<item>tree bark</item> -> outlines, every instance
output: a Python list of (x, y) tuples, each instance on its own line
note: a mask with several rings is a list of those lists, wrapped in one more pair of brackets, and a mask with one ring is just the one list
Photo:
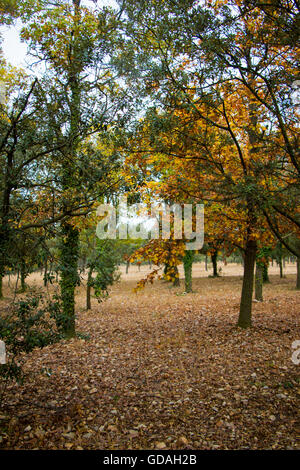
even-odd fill
[(60, 283), (63, 312), (63, 317), (58, 325), (67, 338), (73, 337), (75, 334), (75, 289), (79, 279), (78, 278), (77, 266), (79, 254), (79, 231), (69, 224), (65, 223), (62, 228), (62, 242), (60, 252), (60, 272), (61, 270)]
[(268, 265), (269, 264), (265, 263), (263, 265), (263, 283), (268, 283), (270, 282), (269, 278), (268, 269)]
[(179, 287), (180, 285), (179, 273), (178, 268), (176, 265), (174, 268), (176, 275), (176, 276), (173, 282), (173, 287)]
[(218, 252), (216, 251), (214, 251), (211, 256), (211, 258), (213, 266), (213, 277), (218, 277), (217, 262), (217, 256)]
[(263, 266), (261, 263), (257, 262), (256, 263), (255, 285), (255, 299), (258, 301), (263, 301)]
[(280, 274), (280, 278), (283, 278), (283, 268), (282, 259), (280, 256), (279, 262)]
[(47, 273), (48, 269), (48, 265), (47, 258), (44, 265), (44, 278), (43, 276), (44, 286), (46, 287), (48, 283)]
[(278, 251), (277, 262), (280, 269), (280, 278), (283, 278), (283, 272), (282, 255), (282, 245), (280, 242), (278, 245)]
[(26, 269), (25, 262), (23, 261), (21, 262), (20, 273), (21, 291), (22, 293), (26, 292), (27, 287), (25, 282), (26, 278)]
[(244, 261), (244, 271), (242, 291), (241, 297), (239, 317), (238, 322), (238, 326), (243, 328), (247, 328), (251, 326), (252, 302), (253, 289), (254, 277), (254, 270), (257, 248), (257, 242), (251, 239), (247, 241), (245, 252)]
[(92, 279), (92, 268), (90, 268), (88, 272), (87, 286), (86, 291), (86, 309), (89, 310), (91, 309), (91, 297)]
[(194, 255), (194, 252), (191, 250), (187, 250), (183, 259), (184, 268), (185, 280), (185, 292), (188, 293), (192, 292), (192, 267)]
[(300, 290), (300, 257), (297, 257), (297, 272), (296, 289), (299, 290)]
[[(6, 220), (5, 221), (0, 223), (0, 299), (3, 298), (3, 279), (5, 275), (7, 263), (7, 253), (10, 251), (8, 250), (9, 232), (7, 226)], [(2, 219), (6, 219), (6, 216), (5, 217)]]
[[(63, 314), (60, 326), (65, 337), (68, 338), (75, 336), (75, 288), (79, 281), (78, 270), (79, 246), (79, 231), (66, 221), (62, 225), (62, 231), (60, 257), (60, 265), (61, 271), (60, 282)], [(69, 110), (70, 114), (69, 121), (70, 127), (67, 145), (67, 160), (75, 162), (78, 157), (77, 153), (78, 151), (79, 140), (78, 133), (80, 125), (81, 113), (81, 99), (80, 76), (83, 66), (78, 43), (78, 32), (75, 33), (70, 41), (70, 52), (68, 76), (68, 82), (70, 89), (70, 93)], [(64, 164), (62, 170), (62, 190), (68, 193), (74, 186), (74, 171), (72, 165)], [(73, 26), (76, 31), (80, 20), (80, 0), (72, 0), (74, 11), (74, 22)], [(68, 214), (71, 205), (67, 197), (63, 204), (64, 211)]]

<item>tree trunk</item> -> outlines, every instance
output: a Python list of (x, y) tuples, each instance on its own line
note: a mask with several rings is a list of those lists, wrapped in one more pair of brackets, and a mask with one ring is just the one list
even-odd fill
[(255, 299), (258, 301), (263, 301), (263, 266), (261, 263), (257, 262), (256, 263), (255, 285)]
[(205, 270), (207, 273), (208, 269), (208, 258), (206, 253), (205, 258)]
[(26, 276), (26, 270), (25, 263), (23, 260), (21, 263), (20, 272), (21, 290), (22, 293), (26, 292), (27, 287), (25, 282)]
[(91, 267), (90, 268), (88, 272), (88, 275), (86, 293), (86, 309), (89, 310), (91, 309), (91, 297), (92, 279), (92, 273), (93, 271)]
[(175, 272), (175, 276), (176, 276), (174, 279), (173, 283), (173, 287), (179, 287), (180, 285), (179, 273), (178, 268), (176, 265), (174, 268)]
[(257, 243), (253, 240), (248, 240), (246, 246), (245, 254), (244, 259), (244, 272), (242, 290), (238, 323), (238, 327), (247, 328), (251, 326), (252, 300), (253, 290), (255, 258), (256, 260)]
[(297, 272), (296, 289), (299, 290), (300, 290), (300, 257), (297, 257)]
[(62, 227), (62, 238), (60, 250), (60, 283), (63, 312), (63, 316), (59, 323), (59, 327), (67, 338), (73, 337), (75, 334), (75, 289), (79, 279), (78, 276), (77, 268), (79, 253), (79, 231), (66, 222)]
[(213, 277), (218, 277), (217, 262), (217, 256), (218, 252), (216, 251), (214, 251), (211, 256), (211, 258), (213, 266)]
[(47, 275), (48, 265), (47, 259), (46, 259), (44, 267), (44, 278), (43, 276), (44, 286), (46, 287), (48, 283)]
[(126, 264), (126, 274), (128, 274), (130, 263), (130, 261), (127, 261)]
[(279, 264), (280, 278), (283, 278), (283, 274), (282, 259), (281, 261), (280, 259)]
[(283, 278), (283, 273), (282, 256), (282, 244), (280, 243), (278, 243), (278, 251), (277, 262), (280, 269), (280, 278)]
[(163, 276), (164, 274), (163, 278), (166, 280), (167, 280), (166, 278), (169, 274), (170, 266), (166, 263), (164, 267)]
[[(176, 287), (180, 286), (179, 272), (177, 266), (173, 266), (173, 267), (166, 263), (165, 265), (163, 275), (164, 273), (163, 279), (168, 282), (172, 282), (172, 284), (175, 288)], [(166, 278), (170, 277), (169, 278), (169, 279)]]
[(268, 283), (270, 282), (269, 278), (268, 269), (268, 265), (269, 264), (265, 263), (263, 265), (263, 283)]
[(184, 268), (185, 280), (185, 292), (188, 293), (192, 292), (192, 267), (194, 255), (194, 252), (191, 250), (187, 250), (183, 259)]
[[(68, 194), (74, 187), (74, 173), (75, 163), (78, 159), (78, 150), (80, 139), (79, 134), (81, 118), (81, 97), (80, 74), (84, 67), (79, 46), (80, 0), (72, 0), (74, 12), (73, 21), (73, 32), (70, 41), (70, 47), (72, 53), (68, 62), (68, 83), (70, 92), (69, 105), (69, 128), (66, 150), (66, 155), (67, 159), (62, 166), (62, 190)], [(75, 336), (75, 289), (79, 282), (78, 269), (79, 247), (79, 231), (66, 221), (62, 223), (61, 236), (60, 259), (60, 285), (63, 314), (59, 322), (61, 330), (66, 338), (70, 338)], [(63, 210), (67, 215), (72, 205), (67, 195), (66, 199), (63, 203)], [(74, 168), (71, 164), (66, 164), (66, 161), (70, 162), (74, 161)]]
[(283, 271), (282, 258), (280, 258), (279, 261), (280, 274), (280, 278), (283, 278)]
[(9, 233), (6, 224), (2, 222), (1, 224), (0, 222), (0, 299), (3, 298), (3, 277), (4, 279), (7, 263), (7, 256), (9, 252), (8, 248), (7, 250), (7, 245), (9, 237)]

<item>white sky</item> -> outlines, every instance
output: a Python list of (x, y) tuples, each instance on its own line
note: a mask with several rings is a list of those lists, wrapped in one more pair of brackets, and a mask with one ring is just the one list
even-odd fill
[(2, 49), (4, 53), (4, 57), (14, 66), (26, 66), (25, 59), (26, 54), (27, 50), (27, 45), (21, 42), (19, 38), (19, 34), (21, 27), (21, 23), (19, 20), (14, 26), (7, 27), (7, 26), (3, 27), (1, 32), (3, 40), (2, 43)]
[[(19, 20), (12, 26), (1, 26), (2, 44), (2, 48), (4, 55), (8, 62), (15, 66), (22, 67), (26, 68), (26, 61), (27, 45), (20, 41), (19, 35), (22, 25), (22, 24)], [(116, 6), (115, 0), (98, 0), (98, 5), (105, 5)], [(91, 6), (93, 0), (83, 0), (82, 3)]]

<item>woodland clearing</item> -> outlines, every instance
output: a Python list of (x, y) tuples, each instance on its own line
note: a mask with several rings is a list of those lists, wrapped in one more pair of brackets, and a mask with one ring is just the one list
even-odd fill
[[(84, 285), (77, 289), (77, 331), (87, 336), (57, 343), (41, 349), (36, 348), (24, 357), (25, 380), (23, 384), (9, 382), (0, 411), (0, 445), (2, 449), (262, 449), (297, 449), (297, 417), (299, 402), (299, 366), (292, 362), (292, 342), (300, 339), (299, 322), (299, 291), (294, 290), (296, 265), (286, 264), (284, 278), (280, 279), (277, 267), (270, 267), (270, 283), (264, 286), (264, 302), (253, 302), (253, 327), (244, 331), (236, 327), (240, 294), (242, 267), (234, 264), (222, 265), (222, 276), (214, 279), (208, 278), (203, 265), (196, 264), (193, 273), (193, 294), (183, 294), (183, 281), (180, 287), (170, 287), (169, 283), (158, 280), (138, 293), (133, 292), (136, 282), (150, 268), (131, 266), (127, 276), (124, 271), (120, 282), (112, 287), (110, 297), (100, 304), (93, 298), (92, 311), (86, 311)], [(34, 273), (28, 279), (28, 284), (42, 290), (42, 276)], [(2, 308), (11, 296), (6, 277), (4, 284), (5, 299), (0, 304)]]

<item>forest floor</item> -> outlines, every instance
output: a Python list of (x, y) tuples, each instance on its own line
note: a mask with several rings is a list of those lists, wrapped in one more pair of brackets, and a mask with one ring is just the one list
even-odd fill
[[(264, 286), (264, 303), (253, 302), (253, 327), (245, 331), (236, 327), (239, 306), (242, 266), (220, 264), (222, 276), (215, 279), (209, 278), (202, 265), (195, 265), (193, 283), (194, 293), (184, 294), (184, 285), (175, 288), (160, 280), (136, 294), (132, 291), (137, 279), (149, 271), (149, 267), (131, 267), (127, 275), (123, 273), (122, 280), (113, 286), (110, 298), (100, 304), (93, 298), (92, 311), (86, 311), (84, 286), (77, 288), (77, 330), (90, 338), (77, 338), (36, 349), (24, 357), (25, 380), (23, 384), (9, 383), (0, 408), (0, 449), (268, 449), (296, 449), (299, 404), (299, 366), (292, 361), (292, 342), (300, 340), (299, 319), (300, 292), (295, 290), (295, 265), (285, 266), (285, 278), (280, 280), (277, 267), (270, 267), (270, 283)], [(42, 289), (42, 280), (40, 274), (32, 274), (27, 283)], [(6, 299), (0, 302), (0, 308), (6, 305), (12, 294), (5, 280)]]

